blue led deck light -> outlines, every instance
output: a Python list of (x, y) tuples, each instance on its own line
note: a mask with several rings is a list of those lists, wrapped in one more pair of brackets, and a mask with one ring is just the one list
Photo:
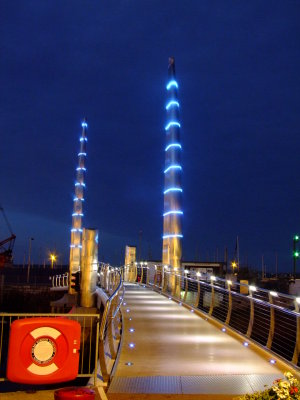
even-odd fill
[(168, 235), (164, 235), (163, 238), (163, 239), (172, 238), (183, 238), (183, 235), (181, 234), (166, 234)]
[(170, 192), (180, 192), (184, 191), (180, 188), (174, 187), (170, 188), (169, 188), (164, 191), (164, 194), (166, 194)]
[(178, 107), (179, 109), (179, 102), (172, 100), (166, 105), (166, 110), (168, 110), (172, 107)]
[(182, 146), (178, 143), (171, 143), (173, 144), (169, 144), (165, 149), (165, 151), (167, 151), (171, 148), (173, 147), (178, 148), (180, 148), (181, 150)]
[(182, 167), (179, 165), (172, 165), (170, 166), (166, 169), (165, 169), (164, 173), (166, 173), (171, 170), (175, 169), (182, 170)]
[(183, 215), (183, 213), (184, 212), (175, 210), (173, 211), (169, 211), (164, 213), (163, 216), (172, 215), (172, 214), (177, 215)]
[(166, 89), (169, 90), (173, 87), (177, 88), (178, 90), (178, 83), (174, 80), (172, 80), (167, 84)]
[(175, 121), (171, 121), (166, 125), (165, 130), (168, 130), (170, 127), (175, 126), (179, 127), (180, 128), (181, 126), (179, 122)]

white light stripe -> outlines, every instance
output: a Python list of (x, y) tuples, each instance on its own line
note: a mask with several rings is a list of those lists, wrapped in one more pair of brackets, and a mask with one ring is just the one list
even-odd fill
[(167, 85), (166, 88), (168, 91), (171, 87), (175, 87), (178, 88), (178, 85), (176, 81), (174, 80), (170, 81)]
[(168, 130), (170, 127), (175, 126), (179, 127), (180, 128), (181, 126), (179, 122), (175, 121), (170, 121), (172, 122), (169, 122), (165, 128), (165, 130)]
[(182, 170), (182, 167), (179, 165), (172, 165), (168, 167), (164, 172), (165, 173), (167, 173), (169, 170), (176, 169)]
[(167, 194), (168, 192), (175, 191), (182, 192), (182, 189), (180, 188), (168, 188), (170, 189), (166, 189), (164, 192), (164, 194)]
[(165, 151), (167, 151), (171, 148), (173, 147), (177, 147), (181, 149), (183, 147), (178, 143), (173, 143), (169, 145), (165, 148)]
[(183, 235), (181, 234), (166, 234), (168, 235), (164, 235), (163, 238), (163, 239), (170, 238), (183, 238)]
[(183, 215), (183, 212), (181, 211), (169, 211), (163, 214), (163, 216), (165, 216), (173, 214)]
[(175, 106), (179, 108), (179, 102), (175, 101), (173, 101), (173, 100), (169, 102), (166, 106), (166, 110), (169, 110), (170, 107)]

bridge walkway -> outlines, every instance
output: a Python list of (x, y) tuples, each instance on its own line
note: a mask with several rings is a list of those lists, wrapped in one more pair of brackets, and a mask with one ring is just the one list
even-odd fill
[(125, 301), (122, 312), (123, 318), (123, 333), (122, 346), (109, 390), (107, 394), (109, 400), (136, 399), (174, 399), (178, 398), (187, 399), (232, 399), (240, 394), (249, 393), (264, 389), (264, 385), (271, 385), (274, 380), (283, 377), (282, 371), (275, 365), (270, 364), (269, 359), (253, 350), (253, 345), (245, 346), (242, 338), (238, 339), (216, 327), (207, 320), (189, 309), (150, 289), (136, 284), (126, 284)]

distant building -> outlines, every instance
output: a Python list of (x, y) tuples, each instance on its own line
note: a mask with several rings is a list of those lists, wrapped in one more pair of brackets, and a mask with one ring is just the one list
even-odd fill
[(181, 265), (183, 269), (195, 272), (195, 273), (200, 272), (201, 274), (221, 276), (225, 274), (227, 269), (227, 263), (225, 262), (202, 262), (186, 261), (182, 261)]
[[(188, 270), (190, 276), (195, 276), (197, 272), (201, 274), (203, 278), (208, 278), (212, 275), (221, 276), (225, 275), (227, 266), (227, 262), (207, 262), (181, 261), (181, 270)], [(145, 260), (137, 265), (146, 265), (151, 268), (157, 266), (155, 267), (160, 267), (163, 265), (161, 261), (149, 260), (150, 261)]]

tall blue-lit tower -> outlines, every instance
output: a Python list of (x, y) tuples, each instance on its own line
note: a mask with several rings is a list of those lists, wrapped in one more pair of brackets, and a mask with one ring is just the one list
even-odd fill
[(178, 84), (175, 75), (175, 59), (172, 57), (169, 58), (167, 92), (167, 101), (166, 106), (167, 120), (165, 128), (166, 135), (165, 156), (164, 185), (163, 242), (163, 246), (162, 261), (164, 265), (169, 265), (174, 268), (179, 268), (181, 263), (182, 247), (182, 219), (183, 215), (182, 206), (182, 192), (181, 177), (182, 173), (181, 158), (181, 153), (182, 147), (180, 141), (179, 107), (178, 96)]
[[(76, 170), (75, 193), (73, 203), (72, 225), (71, 232), (70, 257), (70, 264), (69, 268), (70, 274), (70, 280), (73, 273), (80, 271), (81, 252), (82, 246), (82, 225), (83, 209), (85, 181), (85, 174), (86, 170), (85, 165), (87, 136), (86, 135), (88, 125), (86, 119), (84, 119), (81, 125), (82, 127), (81, 135), (79, 140), (80, 142), (80, 149), (78, 155), (78, 165)], [(73, 294), (73, 290), (69, 284), (69, 292)]]

